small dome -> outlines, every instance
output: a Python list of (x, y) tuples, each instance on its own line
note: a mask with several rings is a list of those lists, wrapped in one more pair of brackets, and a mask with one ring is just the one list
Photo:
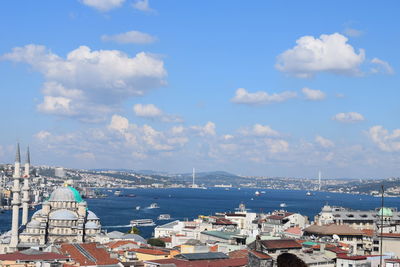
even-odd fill
[(43, 209), (40, 209), (38, 210), (37, 211), (33, 213), (32, 218), (43, 215), (41, 214), (42, 210)]
[(322, 208), (322, 212), (331, 212), (332, 210), (332, 209), (329, 205), (326, 205)]
[(99, 220), (99, 219), (96, 214), (89, 210), (88, 209), (87, 216), (87, 220)]
[(50, 214), (49, 218), (53, 220), (77, 220), (78, 218), (78, 216), (73, 212), (69, 210), (64, 209), (60, 209), (55, 211)]
[(54, 190), (50, 196), (51, 197), (47, 200), (53, 202), (55, 201), (70, 202), (77, 202), (79, 203), (83, 201), (82, 198), (79, 193), (75, 188), (68, 186), (63, 186), (65, 187), (60, 187)]
[(393, 213), (391, 209), (389, 208), (384, 207), (380, 209), (378, 213), (378, 216), (390, 217), (393, 216)]
[(99, 229), (100, 227), (100, 226), (93, 222), (88, 222), (85, 224), (85, 228), (88, 229)]
[(40, 226), (40, 222), (35, 220), (31, 220), (27, 225), (27, 227), (34, 228), (39, 228)]

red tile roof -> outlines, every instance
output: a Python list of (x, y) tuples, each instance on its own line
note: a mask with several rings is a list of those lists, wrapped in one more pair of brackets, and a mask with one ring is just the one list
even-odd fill
[(169, 255), (170, 253), (165, 251), (154, 249), (149, 249), (139, 248), (137, 249), (131, 249), (128, 251), (133, 251), (138, 253), (154, 255)]
[(368, 258), (365, 256), (359, 256), (353, 255), (355, 256), (351, 256), (344, 254), (338, 254), (337, 257), (339, 259), (357, 260), (365, 260)]
[(237, 250), (229, 252), (229, 258), (247, 258), (248, 256), (248, 251), (247, 249), (243, 249), (241, 250)]
[(140, 245), (137, 242), (129, 240), (119, 240), (121, 241), (116, 241), (107, 243), (107, 244), (105, 245), (111, 249), (115, 249), (128, 244)]
[(199, 260), (191, 261), (176, 259), (165, 259), (149, 261), (145, 261), (148, 262), (162, 264), (174, 264), (178, 267), (236, 267), (247, 266), (248, 262), (247, 258), (236, 258), (235, 259), (231, 259), (209, 260)]
[(80, 264), (81, 266), (94, 265), (100, 266), (101, 265), (108, 265), (117, 264), (120, 262), (116, 259), (112, 259), (108, 253), (105, 248), (97, 247), (97, 243), (83, 243), (79, 244), (84, 250), (96, 260), (95, 262), (90, 259), (85, 255), (81, 252), (79, 250), (74, 244), (62, 244), (60, 250), (63, 255), (69, 256)]
[(272, 257), (267, 254), (253, 250), (251, 250), (248, 252), (254, 255), (258, 258), (263, 259), (271, 259)]
[(288, 249), (292, 248), (301, 249), (302, 247), (302, 245), (295, 240), (293, 239), (281, 239), (279, 240), (262, 240), (261, 242), (265, 248), (266, 247), (268, 249)]
[(69, 258), (63, 255), (57, 253), (47, 252), (41, 252), (37, 254), (25, 254), (22, 252), (13, 252), (15, 253), (4, 254), (0, 254), (0, 261), (4, 260), (17, 261), (15, 260), (26, 261), (37, 261), (44, 260), (42, 261), (57, 260), (68, 260)]
[(300, 227), (293, 227), (286, 229), (285, 232), (290, 234), (301, 235), (302, 235), (302, 231)]

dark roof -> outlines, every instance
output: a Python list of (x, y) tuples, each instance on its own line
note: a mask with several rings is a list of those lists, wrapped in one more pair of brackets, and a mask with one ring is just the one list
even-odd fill
[(221, 259), (225, 259), (229, 258), (227, 255), (221, 252), (208, 252), (204, 253), (185, 253), (177, 255), (176, 258), (181, 259), (190, 260), (188, 261), (197, 260), (210, 260)]
[(61, 260), (68, 260), (69, 258), (63, 255), (57, 253), (49, 252), (45, 252), (35, 251), (34, 253), (34, 251), (30, 249), (24, 253), (24, 251), (11, 253), (7, 254), (0, 254), (0, 261), (5, 260), (17, 261), (15, 260), (23, 261), (40, 261)]
[(292, 249), (290, 248), (301, 249), (302, 247), (302, 245), (295, 240), (293, 239), (282, 239), (278, 240), (262, 240), (261, 242), (263, 246), (267, 249)]

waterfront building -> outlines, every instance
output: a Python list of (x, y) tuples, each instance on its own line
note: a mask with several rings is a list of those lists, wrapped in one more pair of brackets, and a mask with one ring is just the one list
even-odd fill
[(341, 225), (344, 224), (349, 226), (355, 229), (359, 229), (361, 230), (366, 229), (377, 230), (381, 223), (381, 216), (383, 216), (383, 220), (384, 232), (400, 232), (400, 227), (398, 226), (400, 223), (400, 213), (396, 208), (392, 208), (384, 207), (383, 209), (379, 208), (372, 210), (367, 211), (359, 210), (355, 210), (347, 208), (334, 206), (325, 205), (319, 214), (315, 216), (314, 220), (317, 225), (337, 224)]
[(296, 227), (303, 229), (309, 224), (308, 218), (298, 213), (294, 213), (283, 210), (278, 210), (266, 215), (261, 221), (261, 232), (273, 236), (283, 235), (287, 229), (291, 228)]

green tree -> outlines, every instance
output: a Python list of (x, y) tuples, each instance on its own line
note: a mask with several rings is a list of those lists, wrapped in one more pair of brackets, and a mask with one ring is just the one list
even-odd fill
[(136, 227), (133, 226), (129, 231), (128, 229), (128, 233), (131, 234), (135, 234), (139, 235), (140, 234), (140, 230)]
[(165, 242), (163, 240), (156, 238), (151, 238), (149, 239), (148, 239), (147, 243), (150, 245), (160, 247), (165, 247)]

